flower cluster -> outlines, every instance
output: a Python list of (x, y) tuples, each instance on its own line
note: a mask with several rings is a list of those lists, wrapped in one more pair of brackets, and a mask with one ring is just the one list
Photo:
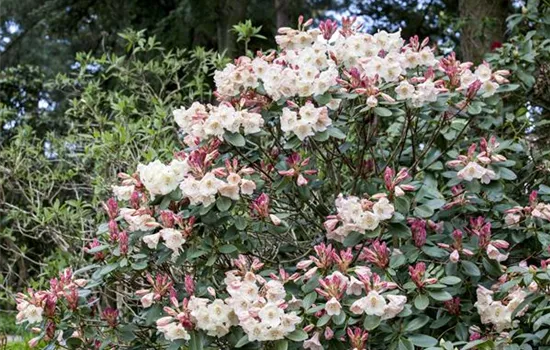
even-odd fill
[[(501, 332), (514, 326), (513, 323), (512, 314), (516, 309), (524, 300), (527, 294), (525, 291), (520, 288), (514, 288), (503, 300), (494, 300), (493, 297), (494, 292), (482, 286), (478, 286), (476, 291), (477, 297), (477, 301), (475, 305), (481, 318), (481, 322), (484, 324), (491, 324), (495, 326), (497, 332)], [(521, 309), (517, 314), (517, 318), (522, 315)]]
[(76, 279), (71, 269), (68, 268), (59, 273), (59, 277), (50, 279), (50, 286), (48, 290), (35, 291), (29, 288), (28, 295), (19, 292), (16, 297), (18, 314), (16, 316), (16, 323), (40, 324), (41, 327), (36, 327), (32, 330), (43, 334), (30, 340), (29, 344), (34, 347), (40, 339), (51, 340), (57, 336), (63, 334), (56, 330), (57, 326), (55, 319), (57, 308), (64, 303), (69, 310), (76, 311), (79, 306), (79, 289), (83, 287), (88, 283), (88, 279)]
[(510, 226), (518, 224), (521, 220), (525, 218), (530, 216), (548, 221), (550, 221), (550, 204), (537, 201), (537, 191), (532, 191), (529, 197), (529, 205), (524, 207), (520, 206), (516, 206), (506, 211), (507, 215), (505, 217), (505, 223)]
[(244, 177), (256, 172), (250, 167), (240, 167), (237, 159), (225, 160), (225, 167), (212, 168), (213, 163), (219, 156), (218, 148), (220, 141), (214, 141), (206, 145), (194, 150), (189, 153), (183, 152), (178, 153), (169, 165), (165, 165), (157, 160), (146, 165), (140, 164), (138, 168), (139, 180), (151, 195), (166, 195), (179, 188), (183, 197), (188, 199), (194, 205), (202, 204), (207, 206), (213, 203), (217, 194), (237, 201), (241, 195), (251, 195), (256, 188), (255, 182)]
[(337, 215), (332, 215), (328, 217), (324, 224), (327, 232), (327, 238), (341, 242), (353, 231), (364, 233), (367, 231), (372, 231), (376, 229), (382, 221), (391, 219), (395, 210), (393, 206), (385, 195), (376, 195), (370, 199), (377, 199), (376, 203), (367, 199), (363, 199), (353, 196), (344, 197), (341, 193), (335, 201), (337, 211)]
[(263, 265), (256, 259), (249, 263), (243, 255), (233, 263), (239, 269), (226, 272), (225, 282), (229, 296), (226, 300), (218, 299), (210, 301), (204, 298), (190, 298), (189, 309), (198, 328), (206, 331), (208, 335), (220, 337), (228, 333), (231, 326), (239, 325), (248, 336), (249, 341), (266, 341), (282, 339), (288, 334), (294, 331), (296, 327), (302, 320), (295, 312), (284, 312), (289, 307), (285, 300), (286, 292), (282, 282), (274, 279), (267, 281), (256, 273)]
[(471, 181), (474, 179), (479, 179), (484, 185), (497, 178), (496, 172), (488, 167), (492, 164), (506, 161), (505, 157), (496, 153), (500, 144), (493, 135), (490, 139), (488, 143), (485, 138), (481, 139), (479, 147), (482, 149), (476, 156), (476, 152), (478, 145), (474, 143), (469, 147), (467, 156), (460, 155), (457, 160), (450, 161), (446, 164), (451, 167), (463, 167), (457, 174), (458, 178), (467, 181)]
[(302, 142), (307, 136), (312, 136), (316, 133), (325, 131), (332, 123), (332, 121), (329, 117), (327, 107), (322, 107), (316, 108), (312, 102), (308, 101), (305, 105), (299, 108), (298, 113), (288, 108), (283, 108), (281, 119), (281, 129), (286, 135), (292, 133), (298, 137)]
[(185, 142), (189, 145), (194, 145), (202, 140), (212, 137), (217, 137), (221, 139), (225, 132), (238, 133), (242, 130), (245, 135), (258, 133), (263, 125), (264, 121), (260, 114), (251, 112), (246, 110), (236, 110), (230, 103), (223, 103), (217, 106), (208, 105), (206, 106), (195, 101), (188, 109), (182, 108), (174, 110), (174, 119), (185, 135)]

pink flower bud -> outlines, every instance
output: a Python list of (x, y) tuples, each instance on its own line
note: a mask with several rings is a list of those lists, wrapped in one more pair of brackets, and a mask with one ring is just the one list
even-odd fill
[(270, 214), (269, 216), (271, 221), (275, 226), (279, 226), (281, 223), (282, 222), (281, 219), (276, 216), (277, 215)]
[(156, 325), (159, 327), (163, 327), (167, 325), (173, 321), (173, 317), (171, 316), (166, 316), (161, 318), (156, 321)]
[(77, 286), (82, 288), (83, 287), (88, 283), (88, 280), (86, 279), (77, 279), (75, 280), (74, 281), (74, 282)]
[(308, 183), (308, 181), (301, 173), (298, 177), (297, 181), (297, 185), (301, 187), (304, 186), (306, 186)]
[(450, 255), (450, 261), (454, 263), (456, 263), (460, 260), (460, 256), (458, 251), (456, 250), (454, 250)]
[(134, 293), (138, 296), (142, 296), (149, 293), (150, 291), (150, 289), (142, 289), (138, 290)]
[(312, 278), (314, 276), (318, 269), (317, 267), (313, 267), (313, 268), (307, 271), (304, 275), (304, 280), (308, 280)]
[(477, 158), (480, 163), (485, 164), (490, 164), (491, 162), (491, 158), (484, 156), (478, 156)]
[(471, 250), (467, 249), (463, 249), (462, 252), (464, 254), (468, 256), (473, 256), (474, 254)]
[(458, 160), (451, 160), (453, 161), (448, 161), (447, 164), (448, 167), (456, 167), (462, 165), (462, 161)]
[(295, 169), (290, 169), (288, 170), (284, 170), (277, 172), (282, 176), (291, 177), (295, 175)]
[(529, 291), (534, 292), (536, 292), (538, 289), (538, 284), (534, 281), (530, 283), (528, 287)]
[(388, 102), (393, 102), (391, 103), (395, 102), (395, 99), (392, 97), (384, 93), (380, 92), (379, 94), (384, 100)]
[(38, 337), (35, 337), (28, 341), (28, 343), (29, 347), (33, 348), (33, 347), (37, 346), (42, 337), (40, 336), (36, 336)]
[(332, 339), (334, 335), (334, 331), (329, 327), (328, 326), (325, 330), (324, 335), (326, 340), (328, 340)]
[(296, 264), (297, 269), (303, 270), (308, 268), (313, 262), (312, 260), (304, 260), (299, 262), (298, 262), (297, 266)]
[(509, 243), (503, 240), (493, 240), (491, 243), (494, 247), (502, 249), (507, 249), (509, 247)]
[(328, 219), (330, 220), (326, 220), (323, 224), (326, 230), (330, 232), (334, 230), (339, 222), (339, 220), (337, 219)]
[(184, 283), (185, 289), (188, 295), (193, 295), (195, 290), (195, 283), (192, 276), (190, 275), (186, 275), (184, 279)]
[(394, 192), (394, 193), (396, 197), (400, 197), (404, 195), (405, 195), (405, 193), (401, 187), (400, 186), (396, 186)]

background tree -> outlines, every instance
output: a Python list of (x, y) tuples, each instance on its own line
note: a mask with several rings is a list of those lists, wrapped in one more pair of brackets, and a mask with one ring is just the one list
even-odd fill
[(207, 102), (211, 99), (210, 86), (211, 74), (215, 68), (227, 61), (222, 56), (200, 48), (193, 50), (165, 50), (153, 37), (145, 37), (143, 32), (124, 32), (120, 45), (127, 48), (123, 55), (107, 54), (97, 57), (90, 54), (77, 54), (76, 62), (79, 69), (70, 74), (61, 74), (54, 80), (46, 80), (34, 71), (17, 70), (4, 85), (12, 84), (32, 93), (36, 88), (45, 94), (55, 93), (63, 94), (65, 103), (63, 118), (57, 119), (62, 125), (50, 128), (23, 122), (29, 118), (48, 120), (48, 108), (33, 108), (37, 100), (13, 99), (9, 89), (2, 89), (1, 115), (17, 116), (20, 124), (9, 129), (0, 147), (0, 291), (17, 288), (29, 277), (38, 277), (42, 271), (67, 263), (65, 259), (74, 249), (83, 245), (82, 236), (93, 229), (96, 218), (94, 214), (113, 182), (111, 178), (123, 169), (152, 157), (167, 157), (175, 145), (175, 130), (168, 122), (173, 107), (197, 99)]

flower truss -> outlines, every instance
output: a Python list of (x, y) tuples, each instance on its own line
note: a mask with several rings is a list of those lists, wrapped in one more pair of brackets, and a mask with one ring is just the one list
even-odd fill
[(344, 19), (341, 27), (329, 20), (310, 30), (311, 22), (300, 20), (298, 29), (279, 28), (278, 50), (239, 58), (215, 74), (217, 104), (196, 103), (173, 110), (183, 143), (170, 159), (157, 159), (120, 176), (104, 206), (107, 218), (84, 249), (91, 263), (77, 270), (67, 269), (43, 291), (30, 290), (17, 296), (17, 322), (29, 324), (36, 335), (30, 345), (44, 342), (69, 348), (94, 349), (232, 349), (436, 349), (513, 347), (537, 348), (548, 343), (548, 322), (550, 188), (544, 185), (546, 169), (531, 155), (529, 142), (518, 136), (504, 98), (517, 87), (507, 81), (508, 71), (457, 60), (454, 52), (440, 57), (427, 40), (403, 39), (400, 32), (365, 34), (352, 19)]

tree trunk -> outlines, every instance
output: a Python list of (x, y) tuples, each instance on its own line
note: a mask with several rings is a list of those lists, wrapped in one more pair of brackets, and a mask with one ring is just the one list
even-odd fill
[(483, 55), (491, 51), (494, 46), (503, 42), (506, 28), (506, 18), (508, 14), (509, 0), (459, 0), (459, 10), (460, 18), (465, 22), (461, 28), (460, 39), (460, 52), (464, 61), (471, 61), (475, 63), (479, 63), (483, 60)]
[(274, 0), (274, 4), (276, 15), (276, 23), (277, 29), (283, 27), (289, 27), (290, 25), (289, 2), (289, 0)]
[(223, 52), (224, 50), (229, 57), (235, 56), (236, 48), (235, 35), (231, 32), (232, 26), (246, 19), (246, 13), (248, 2), (247, 0), (226, 0), (224, 1), (220, 1), (219, 18), (217, 26), (217, 41), (218, 51)]

